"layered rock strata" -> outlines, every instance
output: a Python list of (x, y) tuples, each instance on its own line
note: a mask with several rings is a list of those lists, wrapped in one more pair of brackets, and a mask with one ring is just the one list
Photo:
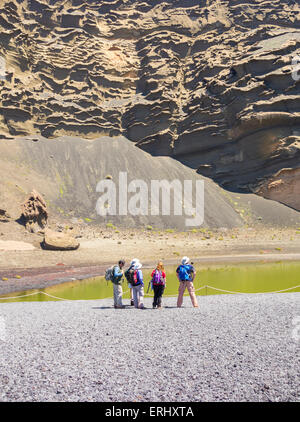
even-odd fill
[[(298, 170), (300, 166), (300, 72), (296, 68), (300, 38), (300, 7), (297, 1), (190, 0), (181, 1), (91, 0), (2, 0), (0, 12), (0, 55), (2, 59), (0, 79), (1, 102), (0, 107), (0, 135), (5, 138), (36, 134), (49, 138), (65, 135), (79, 136), (90, 139), (108, 136), (123, 135), (151, 154), (171, 156), (229, 189), (264, 193), (266, 184), (284, 169), (291, 169), (290, 177), (296, 176), (291, 183), (299, 187)], [(298, 202), (292, 202), (282, 193), (280, 200), (299, 209)]]

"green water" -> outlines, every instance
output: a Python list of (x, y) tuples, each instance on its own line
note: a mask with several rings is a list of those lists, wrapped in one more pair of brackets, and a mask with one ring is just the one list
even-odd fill
[[(197, 295), (227, 294), (223, 290), (234, 292), (248, 293), (271, 292), (287, 289), (300, 285), (300, 263), (279, 263), (269, 264), (265, 263), (255, 264), (226, 265), (202, 266), (195, 266), (197, 273), (194, 284), (196, 290), (204, 286), (208, 286), (196, 292)], [(79, 281), (69, 282), (39, 290), (62, 299), (79, 300), (103, 299), (112, 297), (112, 283), (107, 281), (102, 277)], [(21, 296), (37, 292), (37, 290), (30, 290), (11, 294), (0, 297), (0, 303), (24, 301), (43, 301), (60, 300), (40, 293), (26, 297)], [(176, 267), (166, 267), (167, 281), (167, 285), (164, 295), (167, 296), (177, 295), (178, 289), (178, 281), (175, 273)], [(143, 271), (145, 284), (145, 293), (146, 293), (151, 272), (150, 268)], [(124, 298), (129, 300), (129, 295), (127, 283), (123, 283)], [(300, 287), (289, 290), (287, 292), (300, 292)], [(18, 298), (5, 300), (2, 298), (13, 297)], [(152, 296), (151, 291), (147, 297)], [(212, 289), (214, 288), (222, 290), (221, 291)]]

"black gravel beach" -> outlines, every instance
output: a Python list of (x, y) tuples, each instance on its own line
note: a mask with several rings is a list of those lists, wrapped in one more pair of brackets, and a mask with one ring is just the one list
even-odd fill
[(128, 307), (118, 310), (112, 309), (112, 300), (47, 302), (0, 303), (1, 330), (0, 335), (0, 400), (9, 402), (48, 401), (93, 401), (110, 402), (133, 401), (211, 402), (244, 401), (300, 401), (299, 363), (300, 359), (300, 330), (297, 324), (300, 314), (300, 293), (279, 294), (227, 295), (199, 297), (199, 309), (192, 308), (188, 296), (184, 300), (184, 308), (176, 309), (176, 298), (165, 298), (163, 310), (151, 310), (151, 299), (146, 299), (147, 310), (138, 310)]

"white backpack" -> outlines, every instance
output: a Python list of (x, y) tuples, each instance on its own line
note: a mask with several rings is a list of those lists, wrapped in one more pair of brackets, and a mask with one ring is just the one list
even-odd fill
[(105, 272), (105, 280), (108, 281), (112, 281), (113, 279), (113, 272), (114, 266), (110, 266), (112, 267), (107, 268)]

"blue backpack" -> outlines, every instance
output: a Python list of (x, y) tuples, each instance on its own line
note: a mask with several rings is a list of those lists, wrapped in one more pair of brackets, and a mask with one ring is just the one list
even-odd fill
[(179, 268), (179, 273), (178, 273), (180, 281), (190, 281), (190, 273), (189, 275), (190, 266), (188, 265), (180, 265)]

